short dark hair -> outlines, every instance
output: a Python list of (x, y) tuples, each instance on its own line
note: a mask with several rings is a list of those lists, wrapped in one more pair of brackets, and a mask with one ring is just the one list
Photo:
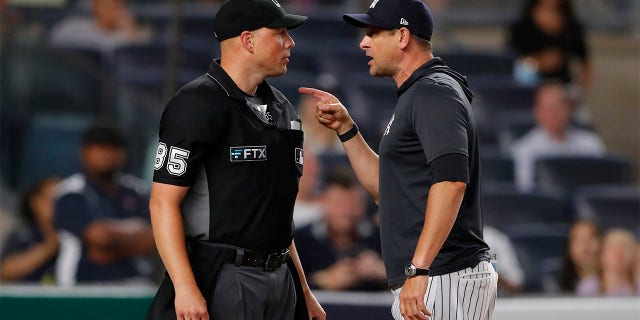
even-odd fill
[(419, 47), (426, 51), (432, 51), (432, 45), (431, 41), (421, 38), (412, 34), (411, 36), (414, 41), (416, 42)]
[(119, 147), (123, 148), (126, 147), (126, 140), (124, 135), (116, 124), (112, 121), (103, 119), (95, 122), (84, 132), (82, 139), (82, 146), (93, 145), (106, 145)]
[(335, 185), (347, 189), (357, 186), (358, 182), (356, 177), (353, 171), (349, 166), (343, 165), (338, 165), (333, 167), (325, 179), (324, 188), (325, 189), (330, 186)]

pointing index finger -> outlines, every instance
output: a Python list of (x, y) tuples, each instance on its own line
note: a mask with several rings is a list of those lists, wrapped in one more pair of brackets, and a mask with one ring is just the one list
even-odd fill
[(326, 92), (314, 88), (304, 87), (300, 87), (298, 90), (299, 93), (304, 94), (310, 95), (320, 100), (325, 103), (330, 103), (332, 99), (331, 100), (332, 96)]

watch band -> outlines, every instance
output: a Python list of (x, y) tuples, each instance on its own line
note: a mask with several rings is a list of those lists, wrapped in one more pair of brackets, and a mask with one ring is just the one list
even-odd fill
[(342, 134), (338, 134), (338, 136), (341, 142), (346, 142), (355, 136), (359, 131), (359, 130), (355, 122), (354, 122), (352, 128), (346, 132)]

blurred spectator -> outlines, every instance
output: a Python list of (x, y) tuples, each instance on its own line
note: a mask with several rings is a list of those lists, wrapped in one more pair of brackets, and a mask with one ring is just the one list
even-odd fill
[(491, 258), (495, 255), (498, 265), (498, 271), (499, 277), (498, 284), (498, 288), (501, 293), (514, 294), (521, 291), (524, 280), (524, 272), (518, 260), (516, 252), (510, 240), (505, 234), (493, 227), (485, 225), (483, 229), (484, 240), (489, 245), (490, 249), (489, 254)]
[(636, 289), (640, 294), (640, 242), (637, 242), (636, 249), (635, 263), (634, 274)]
[(318, 193), (318, 180), (321, 169), (320, 163), (314, 152), (310, 151), (308, 145), (304, 145), (304, 153), (303, 174), (299, 182), (299, 187), (294, 208), (294, 213), (293, 217), (296, 228), (300, 228), (305, 226), (312, 222), (320, 219), (322, 210)]
[(602, 272), (602, 280), (601, 285), (602, 293), (607, 296), (629, 296), (636, 295), (638, 291), (633, 276), (636, 251), (636, 241), (634, 235), (630, 232), (624, 229), (611, 229), (604, 236), (600, 261)]
[(571, 105), (566, 89), (561, 83), (546, 83), (539, 88), (536, 94), (534, 109), (534, 116), (538, 125), (521, 138), (515, 141), (510, 150), (515, 162), (515, 176), (517, 186), (524, 191), (531, 191), (534, 187), (534, 167), (536, 159), (547, 156), (572, 156), (576, 155), (589, 156), (603, 156), (606, 152), (605, 147), (599, 136), (590, 131), (576, 128), (570, 125)]
[(316, 154), (329, 153), (344, 153), (344, 150), (340, 141), (334, 131), (328, 129), (318, 122), (315, 117), (316, 103), (315, 98), (307, 95), (302, 95), (298, 108), (298, 111), (300, 115), (303, 129), (305, 133), (305, 147)]
[(593, 222), (584, 220), (575, 223), (570, 229), (569, 234), (566, 254), (560, 276), (560, 290), (565, 293), (575, 294), (579, 296), (595, 296), (599, 294), (599, 288), (600, 284), (599, 279), (599, 263), (600, 245), (601, 237), (599, 229)]
[(60, 185), (54, 212), (54, 221), (59, 232), (60, 252), (56, 267), (56, 282), (61, 285), (73, 285), (77, 283), (99, 282), (122, 283), (139, 283), (150, 270), (143, 270), (145, 266), (143, 256), (154, 251), (154, 241), (149, 221), (148, 200), (144, 185), (135, 178), (119, 173), (125, 162), (125, 138), (115, 127), (105, 122), (97, 122), (84, 133), (80, 153), (83, 171), (63, 180)]
[(111, 53), (116, 47), (127, 44), (144, 43), (150, 38), (150, 34), (148, 30), (142, 28), (136, 24), (126, 5), (126, 0), (93, 0), (92, 5), (92, 17), (68, 17), (53, 27), (50, 37), (50, 43), (55, 46), (88, 48), (100, 50), (106, 53)]
[[(527, 58), (532, 61), (542, 79), (559, 79), (566, 83), (576, 82), (583, 90), (587, 88), (590, 78), (590, 65), (583, 27), (574, 14), (571, 0), (528, 0), (525, 5), (519, 18), (510, 28), (509, 44), (523, 60)], [(578, 64), (580, 73), (574, 78), (571, 72), (574, 61)]]
[(3, 248), (0, 266), (0, 281), (5, 282), (18, 282), (53, 283), (53, 272), (55, 261), (58, 251), (59, 244), (52, 218), (53, 214), (53, 202), (54, 192), (59, 180), (54, 178), (48, 178), (39, 182), (23, 195), (20, 207), (21, 225), (10, 234), (5, 247)]
[(323, 219), (295, 232), (296, 245), (299, 251), (300, 258), (308, 275), (309, 284), (313, 287), (328, 290), (376, 290), (386, 288), (386, 274), (380, 254), (380, 246), (379, 231), (372, 222), (365, 217), (365, 205), (362, 191), (358, 184), (354, 174), (349, 167), (338, 166), (329, 175), (321, 199), (323, 211)]

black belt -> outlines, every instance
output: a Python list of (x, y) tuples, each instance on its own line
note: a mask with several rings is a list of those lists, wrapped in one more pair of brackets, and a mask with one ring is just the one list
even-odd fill
[(225, 257), (224, 262), (228, 263), (232, 263), (238, 266), (261, 267), (266, 271), (272, 271), (286, 263), (290, 257), (290, 253), (288, 249), (285, 249), (281, 252), (268, 254), (249, 251), (236, 251), (235, 253), (229, 254)]
[(261, 267), (266, 271), (272, 271), (286, 263), (290, 257), (289, 249), (284, 249), (280, 252), (272, 253), (263, 253), (230, 245), (199, 241), (189, 243), (190, 250), (206, 250), (207, 247), (218, 250), (225, 250), (226, 252), (222, 263), (231, 263), (237, 266)]

